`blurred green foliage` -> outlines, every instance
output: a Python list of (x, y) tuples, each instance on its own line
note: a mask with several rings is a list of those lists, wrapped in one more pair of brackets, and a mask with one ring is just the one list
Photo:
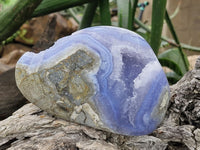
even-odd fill
[(15, 4), (15, 0), (0, 0), (0, 11), (2, 11), (6, 9), (8, 9), (8, 7), (10, 7), (14, 5)]

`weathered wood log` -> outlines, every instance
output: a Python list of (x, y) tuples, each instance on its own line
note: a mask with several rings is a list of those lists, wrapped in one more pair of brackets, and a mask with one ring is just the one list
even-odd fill
[(197, 60), (195, 65), (195, 69), (190, 71), (184, 75), (184, 77), (176, 84), (172, 86), (171, 87), (171, 103), (168, 109), (168, 112), (164, 122), (163, 122), (162, 126), (155, 131), (154, 134), (156, 137), (168, 143), (168, 148), (171, 149), (189, 149), (191, 150), (200, 149), (200, 142), (199, 138), (200, 134), (200, 83), (200, 56)]
[(115, 150), (119, 149), (120, 150), (170, 150), (196, 150), (200, 149), (200, 133), (198, 112), (200, 112), (199, 108), (200, 77), (200, 57), (196, 64), (195, 69), (189, 72), (175, 85), (171, 87), (172, 93), (171, 103), (168, 112), (164, 121), (161, 126), (150, 135), (130, 137), (115, 134), (95, 129), (61, 120), (49, 115), (48, 114), (32, 104), (27, 104), (21, 108), (8, 118), (0, 122), (0, 149), (16, 150), (17, 149), (33, 149), (52, 150), (56, 149), (73, 150)]
[(200, 128), (200, 58), (199, 56), (195, 65), (195, 69), (190, 71), (187, 73), (185, 75), (176, 85), (172, 86), (172, 91), (171, 95), (172, 95), (171, 101), (171, 105), (169, 109), (170, 113), (173, 114), (177, 114), (178, 118), (177, 119), (177, 124), (180, 125), (186, 125), (188, 124), (193, 125), (198, 128)]
[(167, 144), (161, 140), (155, 137), (151, 136), (129, 137), (114, 134), (79, 125), (62, 120), (51, 117), (34, 105), (30, 103), (24, 106), (13, 114), (12, 116), (0, 122), (0, 149), (4, 149), (8, 148), (9, 150), (20, 149), (36, 149), (49, 150), (60, 149), (73, 150), (78, 149), (89, 150), (108, 150), (123, 149), (125, 150), (134, 148), (139, 149), (149, 148), (151, 147), (155, 149), (161, 150), (166, 148)]

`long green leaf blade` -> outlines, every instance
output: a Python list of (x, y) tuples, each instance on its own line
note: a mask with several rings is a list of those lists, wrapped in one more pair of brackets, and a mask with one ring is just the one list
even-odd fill
[(161, 65), (169, 68), (173, 70), (175, 70), (176, 73), (181, 76), (183, 75), (183, 73), (179, 65), (173, 61), (167, 58), (158, 58), (159, 61)]
[(101, 21), (101, 25), (111, 25), (111, 17), (109, 7), (109, 0), (99, 0), (100, 14)]
[(98, 3), (97, 1), (93, 1), (95, 2), (88, 3), (85, 9), (84, 14), (81, 21), (79, 28), (80, 29), (87, 28), (85, 27), (90, 27), (92, 23), (92, 21), (94, 17)]
[[(132, 25), (134, 25), (134, 21), (136, 20), (134, 18), (135, 18), (136, 8), (137, 8), (138, 0), (133, 0), (133, 8), (132, 8), (132, 22), (133, 22), (133, 24)], [(133, 28), (135, 30), (135, 29)], [(134, 27), (134, 26), (133, 26)]]
[(90, 2), (97, 1), (99, 0), (43, 0), (39, 6), (37, 7), (32, 15), (32, 17), (36, 17), (48, 14), (54, 12), (63, 10), (69, 8), (80, 5)]
[(165, 14), (166, 4), (166, 0), (153, 0), (152, 17), (152, 27), (151, 31), (150, 44), (156, 55), (157, 55), (159, 50), (161, 39), (162, 30), (163, 26), (163, 22)]
[(131, 30), (132, 30), (133, 26), (133, 12), (132, 7), (133, 9), (133, 1), (131, 0), (126, 1), (128, 2), (124, 2), (124, 0), (117, 0), (118, 14), (118, 26), (121, 27)]
[(8, 10), (10, 6), (11, 8), (14, 4), (15, 6), (16, 0), (0, 0), (0, 12), (6, 10), (7, 8)]
[(186, 59), (188, 58), (183, 56), (185, 55), (184, 54), (181, 46), (177, 35), (176, 34), (175, 30), (172, 23), (167, 11), (165, 11), (165, 19), (171, 33), (175, 41), (178, 46), (179, 52), (182, 58), (184, 64), (187, 71), (189, 70), (189, 66)]

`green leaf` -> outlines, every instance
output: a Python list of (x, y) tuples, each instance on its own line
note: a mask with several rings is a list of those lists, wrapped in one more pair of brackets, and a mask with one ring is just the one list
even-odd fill
[(54, 12), (63, 10), (69, 8), (80, 5), (90, 2), (96, 1), (98, 0), (43, 0), (39, 6), (37, 7), (32, 15), (32, 17), (36, 17), (48, 14)]
[(140, 28), (138, 29), (137, 29), (136, 33), (137, 33), (141, 36), (147, 41), (149, 41), (150, 35), (150, 33), (145, 30), (141, 28)]
[[(183, 60), (179, 50), (176, 48), (174, 49), (170, 49), (162, 53), (158, 56), (158, 60), (159, 60), (162, 66), (165, 66), (169, 68), (175, 72), (177, 74), (181, 76), (182, 76), (187, 72), (187, 68), (186, 68)], [(189, 65), (189, 63), (187, 60), (187, 64)], [(185, 58), (186, 58), (185, 54), (184, 57)]]
[(169, 83), (171, 84), (175, 84), (177, 82), (181, 79), (181, 76), (178, 75), (174, 72), (169, 72), (167, 73), (166, 74), (167, 78)]
[(16, 0), (0, 0), (0, 12), (5, 10), (8, 9), (8, 8), (13, 6), (16, 2)]
[(109, 0), (99, 0), (100, 14), (101, 21), (101, 25), (111, 25), (111, 17), (109, 7)]
[(134, 32), (136, 29), (134, 27), (135, 18), (134, 20), (135, 17), (136, 9), (137, 8), (138, 0), (133, 0), (133, 4), (132, 13), (132, 20), (133, 24), (132, 22)]
[(90, 27), (92, 23), (96, 10), (98, 3), (97, 1), (93, 1), (95, 2), (88, 3), (85, 9), (84, 14), (81, 21), (79, 28), (80, 29), (87, 28), (85, 27)]
[(161, 36), (163, 25), (164, 18), (165, 14), (166, 4), (166, 0), (153, 0), (152, 17), (152, 26), (151, 33), (150, 44), (152, 48), (153, 49), (155, 54), (157, 55), (159, 50), (161, 40)]
[(177, 35), (176, 34), (175, 30), (172, 23), (167, 11), (165, 11), (165, 19), (171, 33), (175, 41), (178, 46), (178, 49), (181, 56), (184, 64), (187, 71), (189, 70), (189, 65), (187, 63), (187, 58), (184, 57), (184, 54), (181, 46)]
[(70, 8), (67, 10), (71, 16), (77, 23), (78, 24), (80, 24), (81, 21), (79, 20), (81, 20), (76, 13), (76, 8), (75, 10), (76, 7), (72, 8)]
[(119, 19), (118, 24), (119, 22), (118, 26), (121, 27), (131, 30), (133, 29), (133, 25), (134, 17), (137, 5), (138, 0), (129, 0), (126, 2), (123, 1), (125, 0), (117, 0), (118, 14), (118, 21)]

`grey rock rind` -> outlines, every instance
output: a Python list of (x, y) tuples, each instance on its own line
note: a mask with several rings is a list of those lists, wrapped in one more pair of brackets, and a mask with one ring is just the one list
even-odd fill
[[(37, 107), (32, 104), (28, 104), (17, 111), (10, 117), (0, 122), (0, 149), (7, 148), (10, 150), (19, 149), (41, 149), (45, 150), (64, 149), (76, 150), (74, 149), (87, 150), (128, 150), (181, 150), (185, 149), (192, 150), (200, 150), (200, 130), (197, 117), (199, 117), (193, 112), (200, 111), (198, 105), (199, 94), (196, 90), (200, 91), (199, 87), (200, 81), (198, 80), (199, 74), (199, 69), (196, 69), (189, 72), (175, 85), (171, 87), (172, 98), (171, 99), (171, 104), (168, 109), (167, 115), (162, 125), (151, 135), (133, 137), (123, 136), (75, 124), (62, 120), (56, 119), (47, 115), (47, 114)], [(188, 106), (192, 104), (194, 103), (193, 108)], [(192, 120), (187, 122), (184, 120), (188, 119)], [(192, 109), (185, 109), (188, 107)], [(198, 60), (197, 63), (200, 63)]]

